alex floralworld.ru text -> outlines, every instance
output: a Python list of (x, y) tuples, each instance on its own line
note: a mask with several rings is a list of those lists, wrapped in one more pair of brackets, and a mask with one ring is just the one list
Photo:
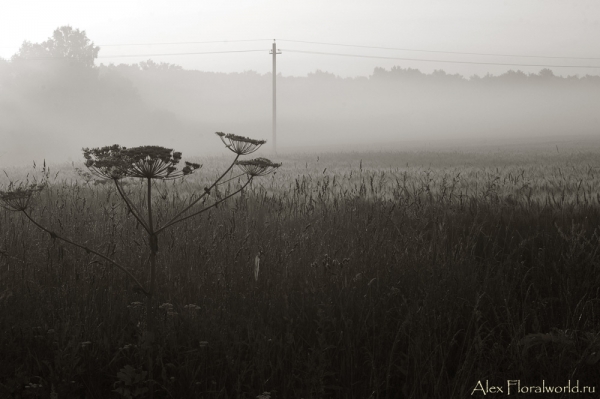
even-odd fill
[(573, 383), (570, 379), (565, 385), (547, 385), (545, 380), (543, 380), (541, 385), (526, 385), (521, 383), (521, 380), (507, 380), (505, 385), (491, 385), (488, 380), (483, 381), (479, 380), (472, 391), (471, 395), (505, 394), (506, 395), (516, 394), (549, 393), (555, 393), (559, 394), (566, 393), (595, 393), (595, 386), (580, 386), (579, 380), (577, 380)]

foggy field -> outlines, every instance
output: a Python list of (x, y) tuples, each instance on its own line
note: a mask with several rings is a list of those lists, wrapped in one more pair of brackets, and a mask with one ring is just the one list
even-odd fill
[[(565, 385), (568, 380), (592, 387), (600, 380), (600, 291), (600, 146), (593, 140), (579, 146), (549, 145), (503, 149), (498, 146), (460, 151), (429, 150), (306, 154), (281, 153), (271, 159), (284, 164), (274, 174), (256, 180), (241, 194), (197, 218), (183, 222), (160, 238), (158, 260), (158, 289), (154, 301), (159, 310), (153, 362), (156, 396), (168, 398), (254, 398), (267, 391), (271, 398), (469, 398), (480, 381), (498, 385), (517, 378), (527, 385)], [(62, 398), (144, 397), (147, 382), (144, 297), (123, 273), (96, 256), (68, 245), (39, 230), (19, 212), (0, 211), (0, 396)], [(32, 213), (43, 226), (122, 262), (141, 280), (146, 280), (147, 236), (119, 198), (114, 185), (88, 182), (70, 165), (50, 168), (50, 185), (32, 200)], [(194, 193), (200, 192), (232, 161), (225, 156), (192, 160), (205, 164), (195, 175), (156, 185), (152, 204), (159, 226)], [(143, 187), (133, 179), (125, 187), (135, 203), (144, 204)], [(6, 170), (11, 179), (40, 176), (40, 163), (35, 170), (22, 168)], [(235, 178), (210, 195), (208, 202), (235, 190), (242, 182)], [(255, 258), (262, 250), (258, 279), (254, 274)]]
[(342, 1), (180, 2), (139, 1), (111, 2), (66, 0), (57, 2), (6, 2), (2, 6), (0, 68), (0, 399), (455, 399), (510, 396), (546, 398), (596, 397), (600, 391), (600, 112), (600, 1), (560, 1), (452, 0), (353, 2)]

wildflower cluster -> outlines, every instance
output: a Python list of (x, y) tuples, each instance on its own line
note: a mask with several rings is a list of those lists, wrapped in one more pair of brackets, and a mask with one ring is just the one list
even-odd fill
[(44, 183), (34, 183), (27, 185), (20, 185), (16, 187), (11, 183), (6, 191), (0, 191), (0, 205), (7, 210), (16, 211), (25, 211), (29, 205), (30, 200), (33, 195), (43, 190), (46, 186)]
[(275, 163), (265, 158), (257, 158), (252, 160), (242, 161), (236, 161), (236, 165), (251, 177), (264, 176), (272, 172), (281, 166), (281, 163)]
[(130, 148), (115, 145), (91, 149), (87, 148), (83, 149), (86, 167), (99, 178), (116, 180), (127, 177), (133, 177), (153, 179), (174, 179), (190, 174), (202, 166), (196, 163), (185, 162), (185, 166), (179, 171), (176, 166), (181, 160), (181, 152), (175, 152), (171, 149), (158, 146), (145, 146)]
[(267, 142), (264, 140), (257, 140), (233, 134), (226, 134), (222, 132), (216, 132), (216, 133), (227, 147), (233, 152), (239, 155), (247, 155), (252, 153), (256, 151), (261, 146)]

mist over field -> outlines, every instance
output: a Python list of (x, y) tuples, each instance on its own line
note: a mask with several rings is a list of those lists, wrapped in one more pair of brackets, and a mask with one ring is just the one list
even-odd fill
[[(154, 144), (168, 146), (183, 151), (185, 156), (223, 153), (223, 149), (213, 132), (222, 131), (271, 141), (272, 75), (249, 71), (241, 73), (218, 73), (184, 69), (176, 65), (151, 61), (134, 64), (96, 65), (93, 60), (98, 48), (92, 41), (80, 47), (81, 57), (59, 59), (46, 57), (60, 47), (50, 40), (41, 44), (24, 43), (19, 52), (9, 60), (0, 59), (0, 138), (3, 144), (0, 154), (0, 166), (29, 164), (33, 161), (61, 162), (81, 159), (81, 148), (116, 144), (130, 146)], [(278, 149), (282, 151), (302, 151), (405, 148), (409, 143), (453, 144), (458, 147), (472, 143), (501, 142), (529, 139), (542, 141), (559, 138), (570, 139), (596, 135), (599, 129), (600, 76), (557, 77), (551, 69), (541, 69), (537, 74), (511, 70), (501, 75), (472, 76), (450, 75), (441, 70), (426, 74), (400, 65), (391, 69), (375, 68), (371, 75), (343, 79), (332, 73), (318, 70), (305, 76), (277, 76)]]
[[(464, 13), (452, 3), (454, 18), (447, 18), (441, 1), (431, 1), (442, 21), (453, 21), (458, 37), (492, 21), (475, 40), (469, 36), (470, 52), (415, 50), (441, 54), (449, 68), (522, 66), (530, 69), (477, 76), (380, 64), (369, 75), (348, 77), (346, 65), (317, 68), (303, 76), (277, 75), (278, 145), (274, 154), (271, 140), (272, 74), (259, 71), (217, 73), (150, 60), (115, 64), (98, 62), (100, 48), (82, 31), (63, 25), (41, 44), (25, 41), (13, 56), (0, 60), (0, 383), (0, 398), (84, 398), (463, 398), (494, 393), (486, 387), (515, 389), (511, 382), (519, 381), (518, 393), (595, 393), (600, 376), (600, 138), (599, 132), (600, 76), (568, 76), (567, 71), (591, 70), (595, 47), (578, 41), (588, 58), (553, 57), (557, 71), (546, 68), (547, 64), (512, 60), (522, 56), (476, 49), (476, 39), (492, 46), (513, 42), (512, 54), (519, 54), (526, 39), (551, 55), (563, 40), (583, 36), (576, 16), (592, 13), (589, 6), (574, 13), (562, 30), (531, 38), (526, 31), (543, 32), (514, 19), (524, 11), (553, 28), (565, 5), (540, 14), (531, 4), (510, 10), (498, 1), (492, 13), (464, 0)], [(415, 1), (412, 9), (424, 11), (416, 26), (431, 26), (439, 43), (451, 43), (452, 34)], [(117, 46), (189, 45), (181, 35), (171, 43), (133, 43), (124, 35)], [(361, 48), (363, 60), (400, 57), (368, 56), (366, 46), (304, 41), (300, 43)], [(511, 58), (497, 64), (465, 60), (466, 56)], [(162, 42), (167, 40), (149, 17), (126, 28), (151, 24)], [(314, 3), (296, 25), (312, 23)], [(54, 12), (62, 17), (71, 9), (60, 1)], [(150, 10), (152, 1), (139, 4), (139, 11)], [(208, 54), (183, 52), (166, 56)], [(512, 39), (497, 33), (511, 30)], [(224, 20), (233, 17), (221, 7)]]

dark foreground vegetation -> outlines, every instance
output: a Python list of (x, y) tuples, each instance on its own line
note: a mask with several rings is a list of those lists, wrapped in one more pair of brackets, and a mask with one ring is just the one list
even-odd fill
[[(600, 372), (600, 253), (600, 166), (597, 153), (519, 155), (406, 153), (282, 158), (284, 165), (276, 175), (255, 183), (240, 196), (198, 218), (180, 224), (161, 239), (158, 299), (160, 314), (155, 344), (155, 375), (146, 374), (143, 295), (136, 291), (126, 276), (95, 256), (62, 244), (36, 228), (20, 214), (1, 211), (0, 224), (0, 397), (65, 398), (146, 397), (149, 378), (155, 379), (156, 397), (173, 398), (430, 398), (484, 397), (476, 383), (507, 387), (507, 380), (521, 380), (522, 385), (587, 386), (599, 390)], [(113, 186), (87, 183), (66, 167), (33, 204), (35, 216), (45, 225), (120, 260), (144, 278), (146, 235), (118, 198)], [(206, 162), (201, 176), (158, 186), (154, 207), (160, 223), (196, 187), (206, 185), (222, 161)], [(256, 257), (262, 250), (258, 280), (254, 273)], [(140, 192), (133, 181), (127, 186), (131, 193)], [(236, 190), (235, 179), (227, 190)]]

